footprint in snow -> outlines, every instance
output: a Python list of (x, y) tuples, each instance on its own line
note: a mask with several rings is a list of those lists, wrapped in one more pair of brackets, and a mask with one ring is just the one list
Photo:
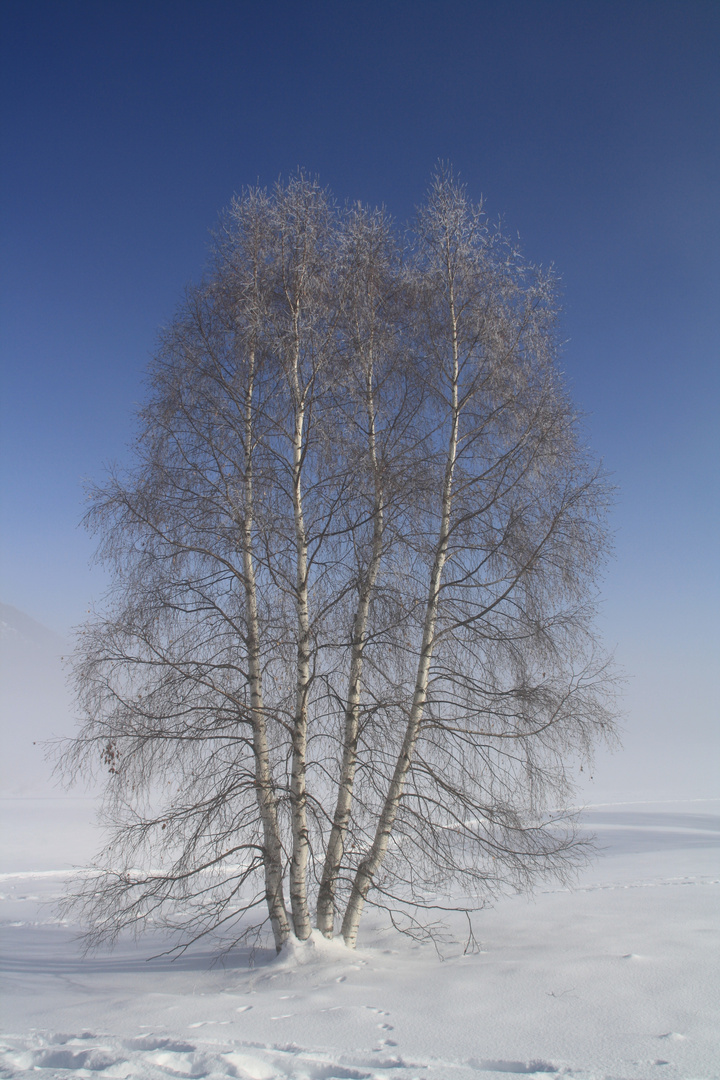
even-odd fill
[(125, 1040), (123, 1044), (125, 1049), (137, 1051), (154, 1051), (161, 1050), (172, 1053), (193, 1053), (196, 1049), (195, 1045), (184, 1041), (176, 1041), (166, 1037), (154, 1037), (149, 1035), (131, 1039)]
[(559, 1067), (552, 1063), (536, 1059), (528, 1061), (502, 1060), (485, 1060), (469, 1059), (468, 1066), (481, 1071), (492, 1071), (524, 1075), (547, 1074), (555, 1074), (559, 1073)]
[(52, 1033), (48, 1038), (49, 1042), (56, 1045), (64, 1045), (70, 1042), (74, 1042), (78, 1040), (94, 1040), (102, 1037), (91, 1031), (84, 1030), (79, 1033), (59, 1033), (61, 1032)]
[(251, 1005), (244, 1005), (237, 1008), (236, 1010), (239, 1014), (240, 1013), (246, 1012), (252, 1009), (254, 1007)]
[(377, 1025), (380, 1030), (390, 1031), (394, 1030), (393, 1025), (386, 1023), (382, 1023)]
[(274, 1080), (279, 1074), (265, 1062), (256, 1057), (241, 1051), (231, 1051), (222, 1054), (223, 1064), (231, 1068), (232, 1072), (222, 1074), (222, 1075), (247, 1077), (253, 1080)]
[(309, 1063), (309, 1071), (301, 1073), (304, 1077), (307, 1076), (308, 1080), (372, 1080), (371, 1074), (367, 1072), (361, 1072), (355, 1069), (349, 1068), (345, 1068), (336, 1064), (323, 1064)]
[(51, 1047), (32, 1053), (33, 1069), (89, 1070), (95, 1072), (100, 1072), (122, 1063), (126, 1059), (111, 1055), (99, 1048), (95, 1050), (80, 1050), (76, 1051), (64, 1048)]
[(197, 1072), (197, 1054), (184, 1053), (173, 1050), (166, 1050), (156, 1053), (148, 1058), (148, 1062), (159, 1067), (163, 1073), (187, 1078), (205, 1076), (207, 1071)]

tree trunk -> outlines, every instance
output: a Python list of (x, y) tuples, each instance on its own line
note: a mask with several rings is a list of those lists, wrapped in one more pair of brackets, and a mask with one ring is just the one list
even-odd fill
[(278, 953), (291, 932), (283, 894), (282, 844), (280, 838), (276, 801), (272, 782), (262, 690), (262, 677), (259, 650), (259, 635), (256, 588), (252, 548), (253, 506), (252, 445), (252, 408), (254, 373), (254, 355), (251, 354), (245, 413), (245, 466), (244, 489), (245, 510), (243, 526), (243, 568), (248, 630), (248, 659), (257, 799), (263, 827), (265, 887), (267, 903), (276, 947)]
[(296, 344), (292, 375), (295, 404), (295, 425), (293, 439), (293, 504), (296, 550), (296, 577), (295, 600), (297, 619), (297, 655), (295, 709), (292, 740), (291, 802), (293, 849), (290, 870), (290, 893), (294, 931), (299, 940), (307, 940), (312, 930), (307, 895), (307, 868), (309, 845), (307, 818), (306, 763), (308, 710), (308, 694), (310, 679), (310, 652), (307, 545), (302, 496), (302, 470), (305, 412), (299, 377), (299, 352), (298, 315), (297, 310), (295, 314)]
[(356, 765), (362, 671), (370, 605), (378, 574), (383, 548), (384, 502), (377, 460), (372, 380), (373, 374), (370, 366), (366, 383), (369, 432), (369, 455), (375, 483), (375, 492), (373, 512), (373, 539), (370, 563), (362, 585), (353, 627), (351, 660), (345, 714), (342, 761), (335, 812), (324, 863), (317, 905), (317, 927), (328, 938), (333, 937), (335, 900), (338, 874), (344, 851), (346, 833), (350, 821)]
[(426, 702), (428, 679), (435, 638), (435, 629), (443, 570), (447, 557), (453, 478), (458, 446), (459, 403), (458, 396), (459, 364), (457, 322), (452, 285), (450, 280), (450, 310), (452, 338), (451, 427), (442, 493), (440, 525), (429, 586), (421, 647), (412, 704), (403, 742), (379, 819), (372, 847), (357, 869), (342, 926), (342, 936), (349, 947), (355, 946), (361, 916), (368, 893), (383, 863), (397, 815), (406, 777), (411, 765)]

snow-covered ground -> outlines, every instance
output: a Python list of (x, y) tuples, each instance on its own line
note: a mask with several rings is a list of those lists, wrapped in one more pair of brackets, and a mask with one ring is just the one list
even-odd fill
[(481, 952), (463, 956), (461, 947), (446, 949), (442, 960), (431, 946), (419, 946), (378, 925), (366, 924), (357, 953), (322, 942), (279, 958), (238, 953), (212, 969), (202, 949), (173, 963), (146, 959), (159, 942), (123, 942), (114, 952), (83, 958), (75, 941), (76, 927), (59, 922), (49, 902), (65, 888), (71, 862), (83, 862), (93, 849), (90, 799), (1, 799), (5, 845), (0, 871), (3, 989), (1, 1077), (239, 1078), (243, 1080), (360, 1078), (474, 1080), (511, 1075), (571, 1076), (578, 1080), (706, 1080), (720, 1076), (720, 801), (599, 805), (588, 809), (585, 821), (607, 851), (582, 877), (575, 891), (548, 887), (533, 898), (509, 897), (477, 918)]

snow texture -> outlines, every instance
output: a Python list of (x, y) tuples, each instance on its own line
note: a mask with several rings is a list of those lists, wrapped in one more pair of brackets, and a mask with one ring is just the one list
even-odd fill
[(464, 956), (462, 946), (446, 947), (441, 958), (432, 946), (415, 944), (378, 924), (365, 924), (356, 953), (316, 935), (306, 944), (294, 942), (280, 954), (237, 952), (213, 968), (209, 951), (201, 948), (174, 961), (147, 958), (163, 948), (162, 940), (123, 941), (114, 952), (82, 957), (75, 927), (59, 921), (52, 904), (93, 848), (91, 800), (1, 799), (7, 844), (0, 868), (3, 1000), (0, 1076), (8, 1080), (83, 1077), (100, 1080), (189, 1078), (259, 1080), (484, 1080), (508, 1076), (569, 1077), (579, 1080), (707, 1080), (720, 1077), (720, 929), (720, 801), (594, 806), (584, 816), (606, 853), (571, 890), (551, 887), (532, 898), (508, 897), (476, 919), (480, 951)]

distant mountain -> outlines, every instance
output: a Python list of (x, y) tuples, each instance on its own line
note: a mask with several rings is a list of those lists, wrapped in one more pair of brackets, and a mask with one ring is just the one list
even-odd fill
[(13, 606), (0, 602), (0, 641), (20, 642), (42, 648), (55, 649), (59, 646), (65, 648), (65, 643), (62, 637)]
[(62, 637), (11, 605), (0, 603), (0, 743), (2, 750), (0, 765), (0, 795), (58, 794), (57, 786), (51, 775), (51, 767), (45, 760), (45, 748), (40, 744), (54, 737), (70, 734), (73, 729), (71, 701), (62, 660), (69, 648)]

